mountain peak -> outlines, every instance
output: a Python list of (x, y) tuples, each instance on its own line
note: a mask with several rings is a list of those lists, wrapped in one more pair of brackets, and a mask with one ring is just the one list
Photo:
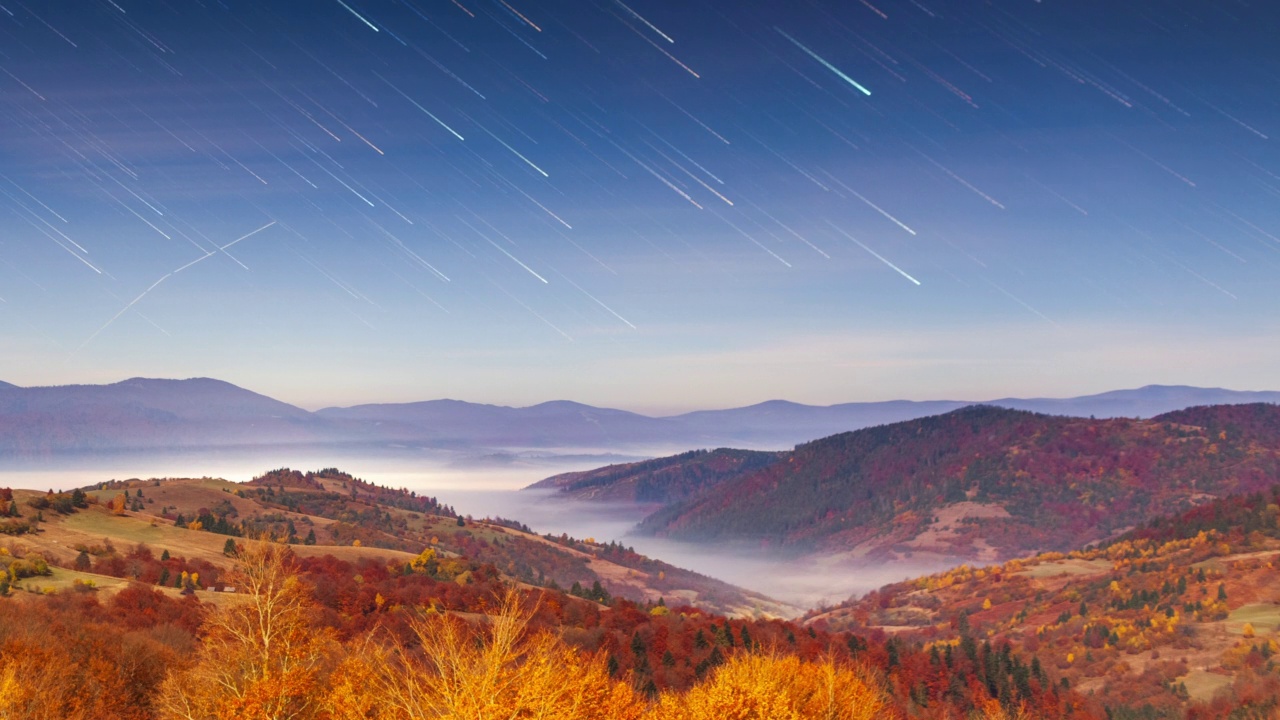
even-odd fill
[(173, 378), (154, 378), (139, 376), (135, 376), (116, 383), (116, 385), (142, 385), (172, 387), (186, 386), (191, 387), (198, 386), (219, 387), (243, 389), (227, 381), (209, 377)]

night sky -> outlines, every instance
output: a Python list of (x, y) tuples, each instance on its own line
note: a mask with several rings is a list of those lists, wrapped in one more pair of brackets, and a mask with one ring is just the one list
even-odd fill
[(1160, 382), (1261, 389), (1280, 389), (1280, 12), (1265, 0), (949, 0), (205, 0), (0, 0), (0, 379), (22, 385), (117, 381), (132, 376), (215, 376), (306, 407), (444, 397), (517, 405), (561, 398), (654, 412), (741, 405), (777, 397), (818, 404), (861, 400), (1071, 395)]

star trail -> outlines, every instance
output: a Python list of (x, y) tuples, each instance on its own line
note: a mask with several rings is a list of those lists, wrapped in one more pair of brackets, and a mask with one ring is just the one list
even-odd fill
[(1154, 381), (1255, 388), (1280, 386), (1280, 91), (1280, 12), (1263, 2), (1192, 0), (1060, 1), (820, 0), (347, 0), (281, 1), (0, 0), (0, 378), (23, 385), (111, 381), (134, 375), (221, 377), (303, 405), (442, 397), (515, 404), (562, 397), (647, 410), (742, 404), (777, 397), (819, 403), (869, 399), (1083, 393)]

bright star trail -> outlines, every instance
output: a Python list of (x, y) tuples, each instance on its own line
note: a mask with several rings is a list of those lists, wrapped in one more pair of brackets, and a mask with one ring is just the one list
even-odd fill
[(945, 3), (940, 0), (704, 0), (254, 1), (86, 0), (4, 5), (0, 31), (0, 380), (24, 385), (114, 381), (131, 376), (216, 376), (305, 406), (440, 397), (512, 404), (562, 398), (647, 410), (707, 407), (780, 397), (814, 403), (893, 398), (1071, 395), (1153, 382), (1280, 389), (1280, 269), (1280, 15), (1269, 4), (1176, 0)]

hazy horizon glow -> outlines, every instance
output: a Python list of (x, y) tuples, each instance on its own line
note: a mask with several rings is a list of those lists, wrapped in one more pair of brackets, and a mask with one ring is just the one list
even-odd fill
[(449, 398), (513, 406), (563, 399), (660, 415), (783, 399), (818, 405), (857, 401), (1074, 396), (1154, 383), (1280, 389), (1280, 92), (1280, 26), (1266, 7), (1220, 6), (1203, 0), (1041, 3), (1001, 0), (969, 8), (928, 0), (789, 3), (761, 0), (422, 3), (400, 0), (184, 3), (118, 2), (19, 4), (0, 18), (0, 381), (24, 385), (107, 383), (130, 377), (214, 377), (304, 407)]

